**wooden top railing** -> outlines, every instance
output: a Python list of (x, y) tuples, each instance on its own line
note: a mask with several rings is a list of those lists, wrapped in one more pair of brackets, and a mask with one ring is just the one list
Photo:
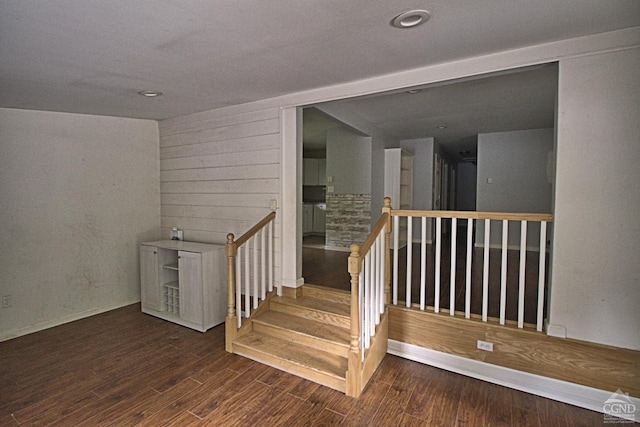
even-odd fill
[(391, 215), (396, 216), (442, 218), (477, 219), (503, 220), (518, 221), (540, 221), (553, 222), (553, 215), (548, 213), (517, 213), (495, 212), (463, 211), (439, 210), (399, 210), (391, 210)]

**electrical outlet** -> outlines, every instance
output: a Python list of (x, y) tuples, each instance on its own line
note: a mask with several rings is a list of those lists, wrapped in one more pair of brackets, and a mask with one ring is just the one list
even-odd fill
[(486, 351), (493, 352), (493, 343), (480, 340), (477, 340), (477, 347), (478, 349)]
[(12, 296), (10, 295), (5, 295), (7, 296), (2, 296), (2, 308), (7, 308), (12, 307)]

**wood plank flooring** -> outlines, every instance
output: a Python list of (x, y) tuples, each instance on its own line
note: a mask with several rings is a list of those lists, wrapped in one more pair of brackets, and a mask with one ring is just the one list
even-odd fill
[(350, 398), (336, 391), (224, 351), (224, 325), (219, 326), (203, 334), (141, 313), (137, 304), (0, 343), (0, 426), (207, 426), (414, 426), (568, 426), (603, 425), (601, 414), (469, 378), (388, 355), (359, 399)]
[[(350, 278), (347, 267), (349, 252), (329, 251), (314, 247), (303, 247), (303, 274), (304, 282), (346, 290), (350, 290)], [(526, 259), (524, 322), (535, 325), (537, 313), (538, 252), (527, 251)], [(507, 299), (506, 312), (506, 319), (513, 321), (518, 320), (519, 268), (519, 251), (509, 250), (507, 260), (506, 295)], [(488, 315), (495, 318), (500, 317), (501, 251), (497, 249), (489, 250)], [(473, 252), (471, 273), (471, 313), (478, 315), (482, 314), (483, 260), (484, 256), (482, 248), (475, 248)], [(464, 240), (460, 240), (456, 253), (455, 310), (464, 312), (465, 308), (466, 251)], [(450, 303), (450, 240), (445, 237), (442, 246), (439, 308), (448, 311)], [(420, 244), (413, 244), (412, 256), (411, 287), (411, 301), (415, 304), (420, 303), (420, 277), (421, 253)], [(425, 305), (434, 306), (434, 279), (435, 251), (433, 245), (427, 245), (427, 261)], [(406, 293), (407, 252), (406, 247), (399, 250), (398, 287), (398, 300), (404, 302)], [(466, 236), (460, 230), (457, 236)]]

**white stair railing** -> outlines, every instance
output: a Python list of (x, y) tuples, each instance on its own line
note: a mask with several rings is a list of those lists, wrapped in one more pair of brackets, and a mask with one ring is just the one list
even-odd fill
[(227, 351), (232, 351), (231, 346), (238, 330), (243, 324), (242, 318), (249, 318), (252, 310), (258, 309), (260, 302), (267, 298), (267, 293), (273, 292), (274, 284), (274, 228), (275, 212), (271, 212), (264, 218), (235, 241), (232, 233), (227, 234), (226, 253), (228, 261), (228, 291), (226, 327), (226, 333)]
[(349, 272), (352, 278), (352, 302), (355, 296), (357, 313), (353, 313), (354, 308), (352, 305), (352, 336), (357, 337), (361, 360), (364, 360), (364, 351), (370, 347), (371, 339), (375, 334), (376, 326), (380, 324), (381, 316), (384, 312), (386, 299), (385, 295), (386, 273), (385, 240), (385, 227), (389, 218), (388, 214), (383, 214), (367, 239), (362, 245), (352, 244), (350, 248), (351, 252), (349, 259)]
[[(394, 244), (393, 254), (392, 303), (398, 306), (399, 272), (403, 267), (405, 271), (405, 307), (412, 307), (413, 267), (413, 218), (420, 218), (421, 233), (420, 240), (420, 294), (416, 304), (422, 310), (432, 310), (436, 313), (441, 312), (441, 294), (446, 283), (442, 283), (443, 265), (447, 260), (443, 257), (443, 244), (448, 244), (449, 256), (449, 292), (448, 315), (469, 318), (478, 314), (483, 322), (488, 322), (490, 309), (490, 292), (496, 292), (490, 281), (491, 262), (491, 248), (500, 250), (500, 261), (499, 302), (497, 323), (504, 325), (513, 319), (519, 329), (525, 326), (526, 281), (528, 269), (533, 269), (527, 262), (527, 251), (535, 251), (539, 253), (537, 269), (537, 299), (535, 313), (535, 327), (539, 332), (543, 329), (546, 280), (546, 266), (547, 226), (552, 220), (552, 214), (475, 212), (471, 211), (442, 211), (390, 210), (395, 230), (403, 217), (407, 220), (406, 234), (407, 248), (403, 249)], [(507, 320), (508, 298), (508, 253), (517, 252), (519, 263), (517, 279), (517, 318)], [(473, 283), (472, 266), (474, 259), (474, 249), (476, 245), (482, 248), (481, 308), (479, 313), (472, 313)], [(458, 283), (464, 283), (464, 312), (457, 312), (455, 308)], [(429, 259), (427, 255), (429, 246), (433, 246), (433, 281), (431, 287), (427, 271)], [(482, 239), (474, 246), (474, 226), (483, 227)], [(466, 225), (466, 237), (458, 241), (458, 224)], [(501, 222), (501, 237), (496, 233), (492, 236), (492, 222)], [(428, 240), (429, 219), (435, 223), (433, 241)], [(458, 280), (458, 262), (466, 262), (464, 276)], [(447, 238), (443, 231), (444, 220), (451, 221), (450, 234)], [(434, 296), (433, 307), (426, 307), (427, 294)], [(400, 251), (405, 253), (406, 265), (400, 266)], [(519, 234), (515, 228), (510, 231), (510, 224), (519, 225)], [(400, 239), (398, 233), (394, 233), (394, 239)], [(534, 241), (534, 245), (528, 246), (528, 240)], [(465, 257), (457, 257), (463, 250)]]

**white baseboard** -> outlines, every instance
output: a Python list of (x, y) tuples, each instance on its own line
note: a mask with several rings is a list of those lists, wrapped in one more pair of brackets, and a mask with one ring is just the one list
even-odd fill
[(38, 323), (22, 328), (4, 332), (0, 336), (0, 342), (26, 335), (43, 330), (88, 317), (106, 312), (140, 302), (140, 298), (121, 302), (112, 305), (88, 310), (81, 312)]
[[(604, 405), (607, 399), (611, 398), (614, 391), (608, 390), (603, 390), (533, 374), (441, 352), (393, 340), (388, 340), (388, 353), (411, 360), (474, 378), (547, 398), (602, 413), (604, 412)], [(628, 397), (636, 409), (636, 420), (640, 420), (640, 399), (633, 397)]]

